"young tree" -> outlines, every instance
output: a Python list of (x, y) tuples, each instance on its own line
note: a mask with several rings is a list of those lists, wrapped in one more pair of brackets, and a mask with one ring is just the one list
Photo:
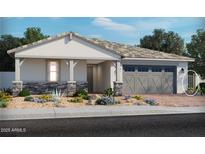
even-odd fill
[(11, 50), (10, 49), (18, 47), (22, 45), (21, 40), (20, 38), (14, 37), (11, 35), (2, 35), (0, 38), (0, 71), (14, 71), (14, 59), (12, 57), (7, 54), (7, 50)]
[(48, 37), (48, 35), (44, 35), (41, 31), (42, 30), (38, 27), (29, 27), (29, 29), (28, 27), (24, 33), (23, 44), (27, 44), (32, 43), (37, 41)]
[(180, 37), (178, 33), (175, 33), (171, 31), (167, 32), (163, 29), (154, 29), (153, 34), (154, 35), (149, 35), (145, 36), (141, 39), (140, 40), (140, 44), (139, 46), (143, 48), (146, 48), (154, 50), (162, 51), (168, 53), (172, 53), (180, 55), (182, 55), (185, 49), (184, 46), (184, 40)]
[(30, 27), (29, 29), (28, 27), (24, 33), (24, 37), (22, 38), (15, 37), (11, 35), (1, 35), (0, 38), (0, 71), (14, 71), (15, 67), (14, 62), (14, 58), (13, 58), (7, 54), (7, 51), (14, 48), (18, 47), (25, 44), (32, 43), (34, 42), (48, 37), (49, 36), (45, 35), (42, 33), (40, 28), (36, 27)]
[(192, 38), (190, 43), (187, 43), (187, 54), (191, 57), (195, 58), (195, 62), (194, 63), (190, 63), (190, 68), (195, 70), (196, 72), (200, 74), (202, 78), (205, 78), (205, 29), (201, 29), (197, 30), (196, 34), (192, 35)]

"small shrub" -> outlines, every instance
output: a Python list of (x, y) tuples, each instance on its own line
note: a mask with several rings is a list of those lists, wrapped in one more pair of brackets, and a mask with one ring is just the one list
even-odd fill
[(109, 88), (105, 90), (105, 96), (112, 97), (110, 96), (114, 96), (114, 90), (113, 92), (112, 88)]
[(77, 91), (75, 95), (73, 96), (81, 97), (83, 99), (88, 100), (89, 99), (88, 94), (88, 92), (86, 90), (82, 89), (78, 91)]
[(131, 98), (131, 96), (129, 95), (125, 95), (123, 98), (123, 100), (127, 100)]
[(0, 108), (4, 108), (8, 106), (8, 102), (4, 100), (0, 100)]
[(24, 101), (28, 101), (32, 102), (34, 99), (32, 96), (26, 96), (24, 99)]
[(188, 88), (186, 91), (186, 93), (190, 94), (190, 95), (195, 93), (196, 91), (196, 89), (194, 88)]
[(32, 102), (39, 103), (45, 103), (46, 101), (46, 100), (39, 98), (36, 97), (35, 99), (34, 97)]
[(0, 91), (6, 93), (10, 95), (12, 95), (12, 89), (10, 88), (2, 88)]
[(137, 100), (142, 100), (144, 98), (140, 95), (136, 95), (131, 98), (135, 98)]
[(75, 103), (82, 103), (83, 102), (83, 98), (81, 97), (74, 97), (73, 99), (69, 100), (70, 102)]
[(23, 89), (19, 94), (20, 98), (21, 97), (29, 96), (30, 94), (30, 93), (27, 89)]
[(144, 102), (150, 105), (158, 105), (157, 101), (153, 99), (145, 99)]
[(52, 95), (51, 95), (54, 103), (61, 103), (61, 97), (63, 96), (63, 92), (62, 94), (60, 89), (59, 92), (57, 89), (52, 91)]
[(53, 101), (53, 99), (52, 95), (45, 95), (47, 94), (39, 96), (38, 97), (38, 98), (46, 101), (46, 102)]
[(120, 103), (120, 102), (115, 100), (114, 97), (103, 97), (96, 100), (96, 105), (112, 105)]
[(7, 102), (12, 100), (12, 95), (11, 97), (8, 93), (2, 92), (0, 92), (0, 101), (6, 101)]
[(205, 83), (200, 83), (200, 94), (203, 95), (205, 94)]

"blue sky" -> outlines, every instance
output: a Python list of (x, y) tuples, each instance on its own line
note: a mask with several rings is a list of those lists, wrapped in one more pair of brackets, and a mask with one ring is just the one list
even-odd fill
[(15, 36), (22, 37), (24, 32), (27, 27), (40, 27), (43, 33), (50, 35), (55, 35), (63, 32), (67, 32), (71, 31), (80, 33), (82, 35), (104, 39), (117, 42), (125, 43), (134, 45), (135, 44), (139, 44), (139, 41), (143, 36), (152, 34), (153, 29), (158, 28), (162, 28), (168, 31), (173, 31), (179, 33), (185, 41), (185, 42), (189, 42), (191, 40), (191, 36), (195, 33), (197, 29), (201, 28), (205, 28), (205, 18), (184, 18), (186, 17), (180, 18), (179, 17), (173, 18), (168, 18), (140, 17), (132, 18), (126, 17), (102, 18), (80, 17), (82, 18), (76, 17), (71, 17), (63, 18), (53, 17), (55, 18), (50, 17), (46, 18), (42, 17), (34, 18), (24, 18), (21, 17), (17, 18), (0, 18), (0, 34), (11, 34)]

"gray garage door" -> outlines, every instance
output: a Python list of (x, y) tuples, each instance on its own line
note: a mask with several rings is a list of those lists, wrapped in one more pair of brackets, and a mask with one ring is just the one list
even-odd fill
[(175, 79), (176, 71), (176, 67), (170, 66), (148, 66), (130, 65), (124, 65), (123, 68), (124, 69), (123, 76), (123, 93), (126, 94), (146, 94), (144, 93), (151, 94), (166, 94), (175, 93), (176, 89), (176, 83)]

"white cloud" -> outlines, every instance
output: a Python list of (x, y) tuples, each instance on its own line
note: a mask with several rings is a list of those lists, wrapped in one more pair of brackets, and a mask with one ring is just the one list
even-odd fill
[(92, 22), (93, 25), (94, 23), (94, 25), (102, 27), (108, 30), (111, 30), (116, 31), (122, 33), (131, 33), (135, 32), (135, 27), (131, 25), (119, 23), (112, 20), (108, 18), (100, 17), (99, 18), (95, 18)]

